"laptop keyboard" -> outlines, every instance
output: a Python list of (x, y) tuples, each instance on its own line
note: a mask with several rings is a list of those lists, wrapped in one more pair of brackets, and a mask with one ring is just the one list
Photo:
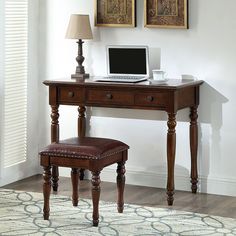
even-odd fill
[(120, 79), (123, 80), (135, 80), (144, 79), (139, 77), (125, 76), (109, 76), (106, 78), (111, 79), (117, 80), (115, 79), (120, 80)]
[(142, 77), (128, 76), (107, 76), (109, 77), (104, 77), (97, 79), (96, 80), (96, 81), (107, 82), (116, 82), (131, 83), (135, 83), (147, 80), (147, 78), (146, 77)]

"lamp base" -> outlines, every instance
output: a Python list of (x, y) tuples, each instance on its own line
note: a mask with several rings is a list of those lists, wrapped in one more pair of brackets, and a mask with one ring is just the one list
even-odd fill
[(81, 74), (75, 73), (77, 74), (72, 74), (71, 77), (71, 79), (84, 79), (89, 78), (89, 74), (85, 73), (86, 74)]

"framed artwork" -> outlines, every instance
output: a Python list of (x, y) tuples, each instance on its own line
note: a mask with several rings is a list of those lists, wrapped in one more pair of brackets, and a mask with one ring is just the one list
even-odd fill
[(114, 27), (135, 27), (136, 25), (136, 0), (95, 0), (95, 26)]
[(149, 27), (170, 28), (180, 28), (187, 29), (188, 27), (188, 0), (145, 0), (144, 13), (144, 18), (145, 16), (144, 23), (145, 27)]

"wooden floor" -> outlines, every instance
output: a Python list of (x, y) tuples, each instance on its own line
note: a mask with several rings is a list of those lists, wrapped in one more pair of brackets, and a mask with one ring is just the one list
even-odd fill
[[(176, 191), (175, 196), (174, 206), (170, 208), (194, 212), (203, 213), (214, 215), (236, 218), (236, 197), (231, 197), (198, 193), (194, 194), (190, 193), (192, 192)], [(165, 189), (160, 189), (148, 187), (130, 185), (126, 185), (125, 190), (125, 202), (128, 203), (147, 206), (162, 207), (167, 207)], [(38, 192), (42, 192), (42, 175), (37, 175), (14, 183), (3, 187), (4, 188), (27, 191)], [(106, 201), (116, 201), (116, 184), (107, 182), (101, 182), (101, 195), (100, 199)], [(62, 195), (71, 196), (71, 187), (70, 178), (60, 177), (58, 194)], [(90, 189), (90, 181), (86, 180), (80, 182), (79, 191), (81, 198), (91, 198)]]

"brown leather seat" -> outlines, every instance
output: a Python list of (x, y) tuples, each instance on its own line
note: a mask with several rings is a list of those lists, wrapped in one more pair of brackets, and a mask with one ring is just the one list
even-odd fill
[(128, 157), (127, 152), (129, 146), (124, 143), (117, 140), (100, 138), (89, 137), (77, 138), (78, 137), (64, 140), (57, 143), (53, 143), (40, 152), (40, 162), (44, 169), (44, 184), (43, 188), (44, 198), (44, 219), (49, 219), (49, 199), (51, 188), (51, 166), (68, 167), (72, 168), (71, 175), (73, 191), (72, 196), (73, 205), (78, 206), (78, 192), (79, 168), (91, 170), (92, 176), (92, 190), (93, 212), (93, 225), (97, 227), (99, 220), (99, 214), (98, 209), (100, 193), (100, 173), (103, 168), (109, 165), (116, 163), (118, 164), (117, 169), (117, 179), (118, 195), (117, 206), (118, 212), (122, 213), (124, 204), (123, 196), (125, 181), (125, 163)]

